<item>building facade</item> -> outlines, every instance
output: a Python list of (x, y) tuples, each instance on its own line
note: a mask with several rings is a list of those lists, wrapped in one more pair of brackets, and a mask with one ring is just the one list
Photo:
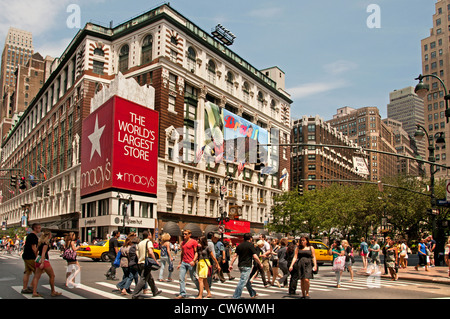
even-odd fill
[[(6, 37), (1, 59), (0, 72), (0, 136), (2, 140), (7, 133), (8, 133), (13, 122), (13, 117), (15, 113), (17, 106), (13, 100), (17, 100), (16, 88), (17, 80), (21, 81), (17, 77), (17, 69), (21, 66), (25, 66), (34, 54), (32, 34), (30, 32), (10, 27)], [(21, 107), (21, 111), (24, 112), (24, 107)]]
[[(291, 137), (292, 143), (307, 144), (303, 146), (293, 146), (291, 157), (291, 183), (292, 189), (297, 189), (305, 191), (310, 190), (314, 190), (331, 184), (329, 183), (340, 183), (363, 180), (368, 176), (355, 170), (353, 160), (353, 156), (358, 156), (364, 159), (364, 156), (355, 154), (355, 150), (343, 148), (346, 147), (359, 147), (356, 143), (318, 116), (314, 117), (303, 116), (302, 119), (292, 121), (292, 132)], [(320, 147), (313, 144), (323, 144), (328, 145), (345, 146), (342, 148)]]
[[(253, 230), (261, 230), (270, 217), (271, 196), (289, 187), (288, 181), (280, 183), (281, 174), (289, 170), (290, 149), (269, 148), (267, 165), (274, 167), (270, 175), (262, 174), (252, 162), (239, 163), (232, 159), (219, 160), (216, 148), (212, 161), (205, 149), (207, 137), (204, 126), (211, 108), (217, 110), (219, 120), (231, 115), (240, 123), (240, 133), (245, 125), (260, 132), (268, 131), (268, 143), (290, 141), (290, 99), (284, 90), (284, 83), (276, 83), (267, 74), (285, 75), (277, 68), (259, 71), (224, 45), (168, 5), (162, 5), (114, 28), (88, 23), (75, 37), (60, 58), (53, 62), (50, 76), (3, 144), (3, 167), (19, 168), (33, 173), (43, 182), (20, 193), (3, 198), (0, 215), (8, 220), (8, 224), (17, 224), (25, 212), (30, 223), (36, 221), (68, 230), (79, 230), (82, 238), (88, 240), (95, 237), (104, 238), (113, 230), (122, 228), (123, 216), (127, 214), (126, 232), (150, 229), (157, 234), (168, 230), (165, 226), (170, 225), (174, 236), (183, 228), (204, 232), (208, 226), (216, 227), (220, 212), (230, 212), (238, 207), (242, 219), (249, 221)], [(138, 192), (112, 188), (99, 193), (80, 196), (81, 161), (80, 154), (84, 120), (91, 114), (91, 102), (94, 97), (114, 84), (120, 74), (144, 88), (154, 87), (154, 101), (147, 101), (159, 115), (157, 196), (148, 196)], [(214, 134), (214, 145), (220, 148), (220, 138)], [(200, 151), (206, 154), (196, 161)], [(128, 208), (124, 212), (121, 208), (125, 202)]]
[[(392, 131), (382, 121), (377, 107), (366, 107), (355, 109), (348, 107), (344, 107), (337, 110), (337, 114), (333, 116), (332, 120), (327, 121), (331, 126), (335, 128), (350, 140), (365, 149), (371, 149), (384, 152), (392, 153), (396, 153), (395, 147), (392, 144)], [(370, 172), (370, 181), (376, 181), (380, 180), (385, 176), (393, 176), (397, 174), (397, 157), (374, 152), (370, 152), (368, 160), (368, 164)]]
[[(448, 17), (450, 14), (450, 0), (438, 0), (435, 4), (435, 12), (432, 17), (433, 25), (430, 31), (429, 37), (421, 40), (422, 62), (422, 75), (434, 75), (440, 78), (445, 84), (448, 90), (450, 87), (450, 58), (449, 41), (450, 31), (448, 25)], [(449, 92), (445, 92), (439, 80), (433, 77), (425, 77), (423, 82), (429, 84), (430, 90), (424, 100), (424, 114), (425, 126), (430, 136), (443, 131), (446, 137), (450, 136), (449, 126), (446, 122), (445, 113), (445, 103), (444, 96)], [(436, 163), (448, 166), (448, 147), (436, 147), (435, 153)], [(436, 178), (443, 177), (448, 174), (446, 168), (441, 167), (437, 167)], [(428, 159), (428, 150), (426, 157)], [(425, 141), (427, 147), (428, 142)]]
[[(408, 87), (388, 93), (390, 102), (387, 106), (387, 118), (401, 122), (403, 129), (411, 139), (414, 139), (414, 134), (417, 128), (416, 125), (425, 125), (424, 120), (424, 115), (423, 100), (414, 91), (414, 87)], [(414, 140), (417, 147), (417, 153), (424, 159), (426, 155), (426, 145), (424, 140)]]

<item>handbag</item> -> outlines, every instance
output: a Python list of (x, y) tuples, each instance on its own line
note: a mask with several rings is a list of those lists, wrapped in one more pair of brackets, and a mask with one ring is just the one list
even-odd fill
[(115, 268), (119, 268), (120, 267), (121, 253), (121, 252), (120, 249), (116, 256), (115, 261), (114, 259), (113, 265)]
[(335, 272), (339, 271), (343, 271), (345, 267), (345, 256), (340, 256), (336, 257), (333, 263), (332, 271), (336, 271)]
[(151, 257), (148, 257), (148, 242), (146, 243), (145, 258), (145, 267), (147, 267), (151, 268), (151, 271), (159, 270), (160, 269), (160, 265)]
[(77, 257), (76, 251), (73, 250), (69, 248), (66, 248), (63, 253), (62, 258), (67, 261), (71, 261), (76, 260), (76, 255)]

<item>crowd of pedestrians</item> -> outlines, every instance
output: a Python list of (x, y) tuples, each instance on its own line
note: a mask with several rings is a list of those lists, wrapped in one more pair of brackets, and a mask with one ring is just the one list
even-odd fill
[[(296, 240), (289, 240), (285, 238), (268, 240), (263, 233), (256, 238), (249, 234), (244, 234), (242, 243), (235, 245), (221, 239), (221, 235), (212, 232), (197, 239), (193, 238), (191, 230), (184, 230), (182, 242), (171, 242), (172, 237), (167, 233), (162, 235), (159, 243), (155, 243), (151, 231), (144, 231), (142, 240), (133, 232), (127, 235), (123, 245), (119, 244), (120, 231), (113, 231), (109, 241), (109, 249), (108, 253), (111, 263), (105, 275), (108, 280), (120, 280), (116, 277), (118, 268), (122, 269), (122, 278), (116, 286), (122, 295), (130, 295), (134, 299), (143, 298), (142, 294), (151, 293), (154, 297), (162, 293), (155, 282), (152, 272), (158, 270), (158, 282), (173, 281), (175, 260), (179, 259), (177, 264), (179, 285), (178, 299), (188, 298), (185, 285), (188, 276), (198, 291), (196, 299), (209, 298), (214, 296), (212, 288), (215, 282), (235, 279), (231, 274), (236, 261), (240, 275), (232, 298), (240, 299), (245, 286), (251, 298), (259, 296), (251, 284), (260, 277), (264, 287), (275, 286), (286, 288), (289, 296), (301, 295), (301, 298), (309, 299), (310, 282), (319, 269), (315, 250), (306, 235)], [(52, 246), (52, 232), (42, 230), (40, 224), (33, 224), (31, 232), (24, 239), (22, 256), (25, 267), (22, 293), (38, 297), (43, 297), (37, 290), (38, 283), (44, 273), (48, 276), (52, 298), (62, 295), (55, 288), (55, 276), (48, 254)], [(371, 239), (368, 244), (363, 237), (357, 250), (362, 259), (363, 268), (368, 274), (377, 273), (383, 269), (380, 256), (384, 255), (384, 272), (391, 276), (392, 280), (398, 280), (398, 268), (408, 268), (408, 256), (412, 253), (405, 240), (394, 240), (387, 236), (381, 247), (376, 239)], [(349, 273), (351, 282), (354, 278), (353, 265), (355, 261), (355, 251), (348, 241), (335, 239), (330, 246), (328, 254), (332, 256), (332, 270), (336, 276), (336, 287), (340, 289), (342, 274), (346, 269)], [(81, 269), (76, 257), (79, 241), (74, 233), (69, 233), (64, 239), (61, 256), (67, 261), (66, 286), (71, 287), (78, 284), (74, 281)], [(418, 247), (419, 264), (413, 268), (418, 271), (421, 266), (427, 271), (434, 266), (434, 252), (436, 244), (431, 235), (420, 240)], [(450, 278), (450, 237), (445, 246), (445, 260), (449, 268)], [(154, 252), (155, 247), (160, 249), (161, 255), (158, 259)], [(300, 280), (300, 294), (296, 291)], [(130, 288), (134, 281), (134, 291)], [(178, 251), (182, 252), (177, 258)]]

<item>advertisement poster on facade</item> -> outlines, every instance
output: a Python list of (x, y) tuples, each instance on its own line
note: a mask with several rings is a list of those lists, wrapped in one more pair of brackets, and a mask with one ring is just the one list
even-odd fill
[(268, 147), (261, 145), (269, 143), (269, 134), (267, 130), (225, 109), (222, 109), (213, 103), (205, 102), (205, 143), (203, 149), (206, 160), (213, 160), (218, 163), (224, 160), (244, 165), (257, 163), (258, 151), (260, 156), (267, 161)]
[(81, 197), (110, 188), (114, 188), (156, 195), (157, 185), (158, 128), (159, 118), (158, 112), (117, 96), (113, 96), (84, 120), (83, 127), (81, 154)]

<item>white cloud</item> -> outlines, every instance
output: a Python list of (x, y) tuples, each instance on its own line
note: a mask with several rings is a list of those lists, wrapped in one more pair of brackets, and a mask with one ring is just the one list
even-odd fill
[(332, 75), (336, 75), (341, 74), (355, 69), (359, 66), (355, 63), (350, 61), (343, 60), (340, 60), (324, 65), (323, 68), (326, 72)]
[(70, 0), (21, 0), (17, 1), (0, 1), (0, 36), (4, 39), (10, 26), (32, 32), (34, 36), (38, 36), (46, 32), (52, 28), (59, 14), (65, 13), (66, 6), (70, 3)]
[(41, 45), (38, 45), (34, 47), (34, 51), (39, 53), (44, 57), (48, 55), (52, 57), (56, 58), (60, 57), (69, 44), (72, 40), (74, 38), (63, 38), (56, 42), (47, 42)]
[(296, 99), (308, 97), (314, 95), (321, 94), (337, 89), (348, 86), (348, 83), (344, 81), (335, 81), (331, 82), (319, 82), (303, 84), (296, 87), (287, 89), (287, 93), (291, 94), (291, 98)]

